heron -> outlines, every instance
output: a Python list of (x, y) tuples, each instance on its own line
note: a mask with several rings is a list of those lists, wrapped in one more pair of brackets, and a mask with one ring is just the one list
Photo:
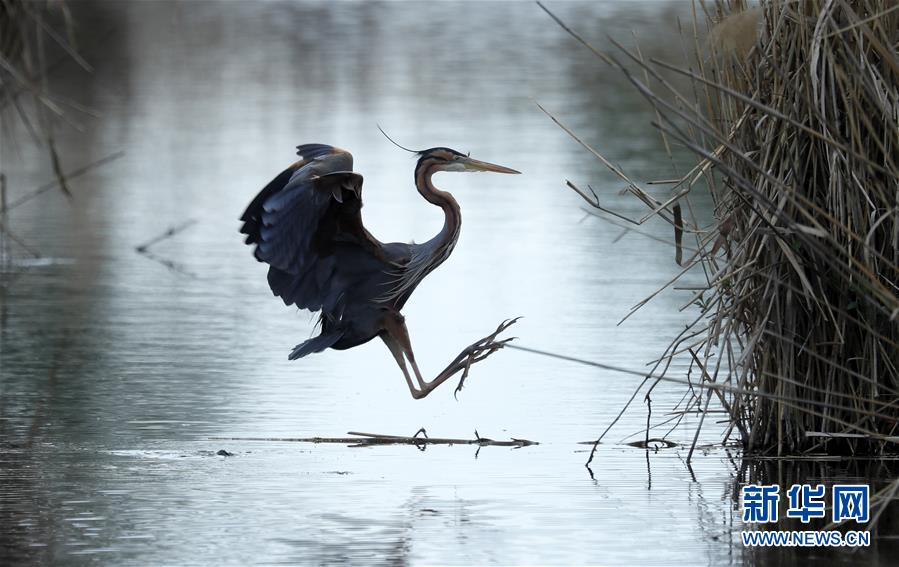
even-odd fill
[(512, 339), (497, 337), (519, 318), (504, 320), (494, 332), (466, 347), (434, 379), (425, 381), (416, 361), (402, 309), (420, 282), (450, 256), (460, 236), (461, 222), (460, 206), (451, 193), (435, 188), (431, 177), (438, 172), (489, 172), (519, 174), (516, 170), (472, 158), (451, 148), (437, 147), (413, 152), (418, 158), (414, 171), (415, 188), (428, 203), (440, 207), (444, 214), (444, 227), (432, 238), (421, 244), (379, 241), (365, 228), (361, 217), (363, 176), (353, 171), (353, 157), (348, 151), (325, 144), (307, 144), (296, 147), (299, 159), (279, 174), (253, 199), (240, 219), (246, 244), (253, 246), (256, 260), (268, 264), (268, 283), (274, 295), (281, 297), (285, 305), (320, 313), (317, 324), (321, 333), (295, 346), (288, 358), (294, 360), (329, 349), (346, 350), (380, 337), (396, 360), (414, 400), (423, 398), (454, 375), (463, 372), (454, 394), (460, 391), (471, 366), (494, 353)]

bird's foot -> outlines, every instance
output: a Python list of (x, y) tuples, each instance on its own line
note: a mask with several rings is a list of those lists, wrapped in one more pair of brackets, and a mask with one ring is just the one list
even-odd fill
[(461, 365), (462, 369), (462, 375), (458, 384), (454, 392), (454, 397), (457, 398), (457, 394), (462, 390), (465, 381), (469, 373), (471, 365), (484, 359), (503, 347), (509, 342), (517, 337), (512, 337), (500, 340), (496, 340), (498, 335), (517, 322), (522, 317), (515, 317), (515, 318), (504, 320), (493, 333), (466, 347), (462, 352), (457, 360), (457, 364)]

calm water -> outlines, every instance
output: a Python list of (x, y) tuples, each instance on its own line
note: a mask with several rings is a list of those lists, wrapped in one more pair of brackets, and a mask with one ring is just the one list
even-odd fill
[[(475, 367), (457, 402), (448, 383), (424, 401), (415, 401), (381, 341), (288, 363), (285, 355), (312, 332), (313, 317), (282, 305), (268, 290), (264, 271), (241, 241), (236, 220), (252, 195), (294, 158), (297, 143), (324, 142), (348, 148), (365, 178), (365, 224), (382, 241), (423, 241), (441, 228), (441, 211), (422, 201), (412, 186), (413, 160), (378, 134), (376, 123), (411, 148), (444, 145), (523, 171), (521, 176), (443, 174), (435, 180), (463, 204), (463, 235), (452, 258), (425, 281), (404, 310), (422, 370), (431, 374), (508, 316), (526, 316), (511, 332), (525, 345), (637, 369), (660, 353), (684, 319), (685, 292), (667, 293), (619, 327), (629, 308), (677, 272), (671, 249), (585, 215), (563, 179), (594, 185), (607, 205), (635, 218), (645, 213), (614, 179), (534, 106), (538, 100), (639, 179), (672, 177), (648, 111), (623, 80), (582, 51), (533, 4), (332, 4), (120, 2), (75, 5), (93, 75), (67, 63), (52, 71), (58, 92), (93, 109), (97, 118), (68, 110), (82, 131), (59, 130), (64, 165), (72, 170), (122, 149), (125, 156), (72, 181), (73, 200), (52, 191), (14, 210), (9, 225), (46, 259), (31, 263), (21, 248), (3, 274), (0, 335), (0, 549), (4, 560), (82, 564), (414, 563), (713, 564), (753, 562), (736, 539), (741, 528), (733, 493), (746, 472), (737, 455), (722, 449), (706, 451), (688, 469), (681, 447), (650, 453), (623, 444), (646, 423), (642, 398), (609, 434), (589, 475), (583, 441), (594, 438), (609, 424), (638, 384), (633, 378), (506, 349)], [(607, 33), (629, 42), (634, 29), (646, 52), (673, 59), (680, 52), (675, 17), (689, 17), (687, 2), (607, 2), (559, 4), (555, 10), (603, 48)], [(373, 447), (213, 439), (343, 436), (348, 430), (410, 435), (422, 426), (434, 437), (532, 438), (541, 445), (514, 450), (498, 447)], [(48, 181), (46, 156), (33, 148), (4, 139), (2, 168), (8, 173), (11, 200)], [(653, 395), (654, 424), (662, 421), (683, 392), (662, 386)], [(188, 220), (194, 224), (150, 248), (157, 261), (135, 252), (135, 247)], [(695, 417), (668, 438), (689, 443)], [(802, 479), (852, 475), (827, 469), (800, 473)], [(709, 418), (702, 441), (718, 441), (721, 433)], [(853, 555), (811, 555), (811, 559), (856, 561)], [(668, 238), (666, 226), (650, 224), (643, 231)]]

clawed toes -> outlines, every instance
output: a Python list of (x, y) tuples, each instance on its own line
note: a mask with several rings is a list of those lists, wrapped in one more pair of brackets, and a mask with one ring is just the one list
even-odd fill
[(513, 318), (504, 320), (499, 327), (499, 331), (504, 330), (514, 324), (522, 318), (522, 316), (518, 316)]
[(462, 352), (456, 363), (463, 365), (459, 369), (463, 372), (459, 382), (454, 392), (454, 397), (457, 398), (458, 393), (462, 390), (470, 369), (471, 365), (486, 358), (491, 354), (502, 348), (508, 343), (518, 337), (511, 337), (500, 340), (496, 340), (497, 336), (509, 327), (521, 319), (521, 316), (504, 320), (492, 334), (466, 347)]
[(521, 316), (510, 319), (505, 319), (496, 329), (493, 333), (481, 341), (478, 342), (492, 342), (496, 337), (498, 335), (522, 318)]

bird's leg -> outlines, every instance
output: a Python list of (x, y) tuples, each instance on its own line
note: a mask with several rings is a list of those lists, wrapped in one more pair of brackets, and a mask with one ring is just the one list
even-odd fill
[(382, 339), (393, 355), (397, 363), (400, 367), (404, 375), (411, 394), (414, 399), (419, 399), (425, 396), (421, 390), (415, 388), (406, 365), (402, 348), (394, 337), (388, 333), (381, 335)]
[[(507, 320), (500, 324), (494, 332), (467, 347), (436, 377), (427, 383), (423, 380), (412, 351), (407, 329), (400, 316), (385, 326), (385, 333), (383, 339), (390, 349), (404, 373), (414, 398), (418, 399), (426, 396), (444, 382), (461, 371), (462, 378), (454, 393), (460, 391), (470, 369), (471, 365), (484, 359), (506, 345), (512, 338), (497, 341), (496, 337), (503, 331), (516, 322), (518, 318)], [(402, 355), (408, 358), (419, 384), (418, 390), (414, 389)], [(401, 349), (401, 353), (395, 352), (397, 348)]]
[[(393, 312), (384, 322), (386, 334), (391, 339), (393, 346), (388, 342), (388, 346), (399, 364), (410, 383), (410, 389), (412, 388), (406, 367), (404, 357), (408, 359), (413, 368), (418, 387), (419, 392), (423, 392), (426, 388), (426, 384), (418, 368), (411, 345), (411, 341), (404, 321), (404, 317), (398, 312)], [(393, 350), (395, 348), (399, 350), (399, 354)]]

